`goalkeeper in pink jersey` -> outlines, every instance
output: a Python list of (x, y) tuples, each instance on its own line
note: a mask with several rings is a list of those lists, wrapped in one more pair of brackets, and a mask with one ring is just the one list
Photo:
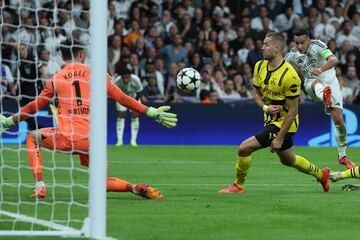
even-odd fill
[[(42, 174), (42, 162), (41, 147), (53, 150), (79, 155), (81, 165), (85, 166), (89, 166), (89, 119), (90, 69), (88, 65), (83, 64), (86, 56), (85, 52), (78, 41), (68, 39), (62, 43), (61, 49), (62, 57), (66, 63), (65, 67), (46, 82), (45, 86), (38, 97), (33, 101), (24, 106), (18, 113), (7, 118), (0, 114), (0, 129), (2, 131), (17, 124), (22, 120), (26, 120), (48, 104), (56, 94), (58, 101), (58, 128), (45, 128), (37, 130), (31, 132), (32, 140), (27, 142), (28, 154), (28, 159), (37, 184), (30, 197), (35, 197), (42, 198), (46, 197), (46, 190)], [(108, 95), (122, 105), (141, 114), (144, 114), (154, 119), (163, 125), (169, 128), (175, 127), (177, 123), (177, 115), (172, 113), (167, 112), (171, 107), (163, 106), (158, 108), (148, 107), (125, 94), (111, 82), (111, 77), (107, 78), (107, 89)], [(134, 185), (117, 178), (107, 178), (107, 191), (124, 192), (132, 192), (146, 198), (155, 199), (162, 199), (163, 197), (160, 191), (145, 184), (140, 184)]]

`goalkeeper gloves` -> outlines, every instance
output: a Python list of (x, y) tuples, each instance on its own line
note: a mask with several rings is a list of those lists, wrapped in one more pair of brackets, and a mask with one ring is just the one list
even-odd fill
[(14, 121), (13, 121), (12, 117), (6, 117), (1, 114), (0, 115), (0, 134), (9, 128), (15, 125)]
[(147, 116), (152, 118), (163, 125), (168, 128), (172, 128), (176, 126), (177, 124), (178, 118), (177, 120), (177, 115), (173, 113), (169, 113), (165, 111), (171, 110), (170, 109), (170, 106), (162, 106), (158, 108), (149, 107), (147, 110), (146, 114)]

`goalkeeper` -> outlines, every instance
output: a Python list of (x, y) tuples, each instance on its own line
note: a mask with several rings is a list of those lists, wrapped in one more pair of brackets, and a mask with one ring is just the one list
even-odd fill
[[(0, 128), (1, 132), (32, 116), (38, 111), (47, 105), (52, 99), (56, 95), (58, 99), (58, 128), (47, 128), (31, 131), (31, 141), (27, 141), (28, 155), (28, 160), (37, 183), (30, 197), (46, 198), (46, 189), (43, 181), (42, 168), (42, 160), (41, 147), (53, 150), (79, 155), (81, 165), (88, 167), (89, 163), (89, 121), (90, 69), (88, 65), (83, 64), (86, 57), (84, 49), (80, 47), (81, 43), (76, 40), (67, 39), (61, 43), (61, 51), (62, 57), (66, 64), (64, 68), (47, 81), (44, 88), (36, 99), (24, 106), (18, 113), (6, 118), (0, 114)], [(109, 96), (122, 105), (132, 110), (145, 115), (154, 119), (163, 125), (169, 128), (175, 127), (177, 123), (177, 114), (165, 112), (171, 108), (166, 105), (158, 108), (148, 107), (125, 94), (111, 82), (111, 78), (108, 75), (107, 84), (107, 92)], [(132, 192), (146, 198), (155, 199), (162, 199), (162, 195), (160, 191), (145, 184), (141, 184), (133, 185), (123, 180), (116, 178), (107, 178), (107, 191), (122, 192)]]

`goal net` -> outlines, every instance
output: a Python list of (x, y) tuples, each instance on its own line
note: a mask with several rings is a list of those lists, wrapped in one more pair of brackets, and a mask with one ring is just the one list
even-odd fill
[[(46, 187), (46, 198), (31, 197), (33, 190), (37, 185), (28, 160), (29, 151), (26, 143), (30, 131), (45, 127), (56, 127), (56, 97), (52, 104), (40, 111), (32, 119), (25, 121), (5, 131), (0, 138), (0, 236), (14, 236), (27, 235), (81, 237), (104, 238), (104, 232), (92, 234), (91, 225), (102, 223), (105, 227), (106, 216), (104, 212), (105, 207), (100, 207), (100, 214), (90, 205), (102, 203), (106, 196), (104, 191), (99, 191), (100, 196), (93, 200), (91, 198), (92, 187), (100, 187), (95, 182), (103, 182), (97, 179), (90, 163), (90, 170), (82, 166), (77, 155), (57, 153), (42, 147), (42, 165), (43, 181)], [(40, 92), (44, 85), (44, 80), (49, 78), (62, 68), (64, 64), (59, 50), (61, 42), (67, 38), (76, 39), (83, 43), (86, 50), (90, 49), (90, 0), (37, 0), (33, 1), (25, 0), (1, 0), (0, 3), (2, 32), (0, 41), (1, 45), (1, 57), (0, 113), (6, 116), (12, 115), (28, 102), (35, 98)], [(107, 10), (106, 1), (100, 1), (106, 3), (99, 7)], [(105, 218), (91, 221), (98, 216)], [(86, 60), (91, 65), (92, 57)]]

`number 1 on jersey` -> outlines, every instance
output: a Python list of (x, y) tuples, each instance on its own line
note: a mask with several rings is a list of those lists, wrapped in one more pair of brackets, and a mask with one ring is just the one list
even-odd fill
[(82, 105), (81, 91), (80, 88), (79, 80), (74, 80), (72, 84), (74, 86), (76, 95), (77, 104), (78, 106)]

